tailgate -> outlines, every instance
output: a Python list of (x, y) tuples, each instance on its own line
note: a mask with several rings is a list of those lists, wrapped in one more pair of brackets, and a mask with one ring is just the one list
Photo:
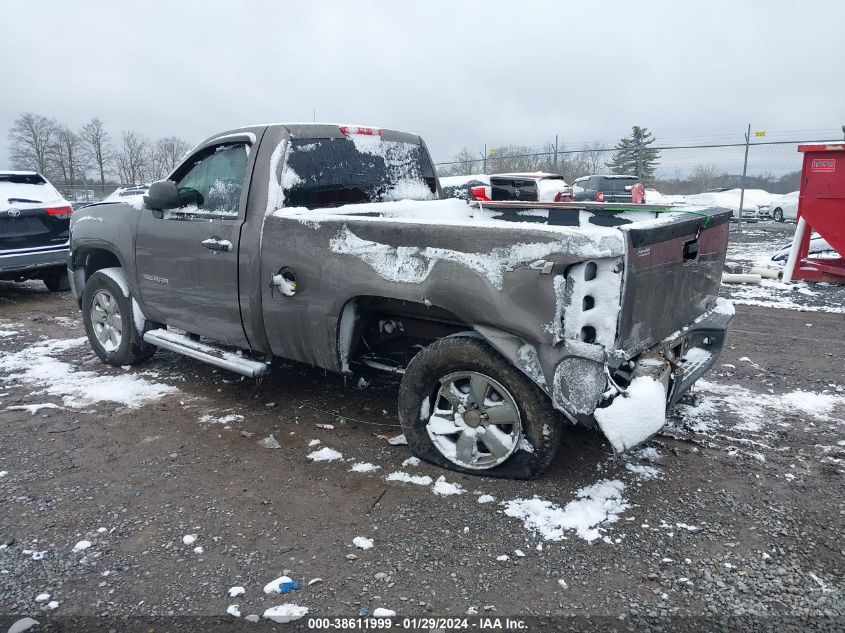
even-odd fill
[(53, 216), (49, 215), (45, 208), (28, 208), (20, 206), (0, 210), (0, 251), (12, 251), (63, 245), (68, 242), (69, 230), (69, 215)]
[(723, 209), (704, 210), (681, 216), (671, 222), (650, 227), (623, 229), (627, 239), (625, 275), (618, 337), (619, 345), (630, 357), (652, 346), (693, 321), (715, 305), (720, 286), (729, 233), (730, 212)]

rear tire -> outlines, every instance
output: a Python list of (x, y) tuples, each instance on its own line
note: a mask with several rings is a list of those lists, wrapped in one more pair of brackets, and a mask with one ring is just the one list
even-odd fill
[(773, 213), (773, 216), (776, 222), (784, 222), (784, 218), (783, 211), (781, 208), (776, 208)]
[[(399, 397), (399, 418), (409, 445), (415, 455), (438, 466), (469, 474), (520, 479), (528, 479), (542, 474), (552, 462), (561, 440), (560, 415), (554, 410), (550, 398), (525, 375), (482, 340), (462, 335), (440, 339), (419, 352), (409, 364), (401, 382)], [(480, 398), (473, 396), (473, 381), (478, 381), (483, 392)], [(513, 425), (499, 416), (514, 409)], [(448, 410), (447, 394), (459, 405)], [(435, 411), (439, 414), (435, 425), (429, 425)], [(449, 424), (454, 424), (457, 430), (452, 433)], [(493, 443), (485, 444), (486, 435)]]
[(63, 271), (64, 272), (51, 273), (41, 278), (43, 282), (49, 291), (54, 292), (65, 292), (70, 290), (70, 282), (67, 273)]
[(130, 298), (125, 295), (120, 285), (110, 276), (98, 271), (89, 278), (85, 286), (82, 299), (82, 312), (85, 329), (92, 348), (99, 358), (105, 363), (116, 366), (133, 365), (146, 361), (154, 354), (156, 347), (145, 343), (134, 322)]

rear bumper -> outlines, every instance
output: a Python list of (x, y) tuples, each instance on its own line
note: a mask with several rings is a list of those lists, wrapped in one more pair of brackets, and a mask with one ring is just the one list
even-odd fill
[(62, 247), (35, 251), (13, 252), (0, 252), (0, 278), (12, 279), (17, 278), (35, 277), (37, 272), (43, 269), (58, 268), (65, 269), (69, 251), (67, 246)]

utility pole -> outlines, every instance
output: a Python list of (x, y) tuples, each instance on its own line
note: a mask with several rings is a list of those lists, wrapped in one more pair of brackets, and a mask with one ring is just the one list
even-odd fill
[(742, 216), (744, 200), (744, 193), (746, 182), (747, 166), (750, 141), (750, 134), (751, 126), (749, 122), (745, 138), (746, 140), (743, 169), (741, 181), (741, 190), (738, 219), (737, 219), (739, 231), (740, 233), (742, 230)]
[(487, 144), (485, 142), (484, 147), (484, 152), (482, 156), (483, 162), (483, 168), (482, 173), (486, 174), (487, 172), (487, 156), (488, 152), (487, 148)]
[(554, 172), (558, 174), (558, 136), (556, 133), (555, 137), (554, 154)]

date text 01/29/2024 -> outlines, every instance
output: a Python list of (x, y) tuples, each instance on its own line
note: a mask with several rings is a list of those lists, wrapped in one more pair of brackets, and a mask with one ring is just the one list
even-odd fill
[(517, 618), (483, 617), (470, 618), (462, 617), (454, 618), (442, 617), (406, 617), (402, 618), (380, 617), (359, 617), (355, 618), (309, 618), (306, 623), (309, 630), (388, 630), (393, 628), (412, 631), (453, 630), (469, 630), (492, 631), (496, 630), (509, 631), (525, 630), (529, 627), (525, 621)]

